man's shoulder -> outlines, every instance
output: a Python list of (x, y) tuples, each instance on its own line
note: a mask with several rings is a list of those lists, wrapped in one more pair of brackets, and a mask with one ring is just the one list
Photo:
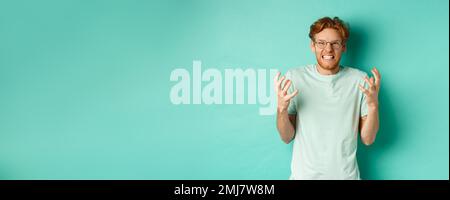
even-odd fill
[(307, 65), (305, 65), (293, 67), (287, 70), (286, 75), (291, 76), (297, 76), (303, 73), (308, 72), (312, 70), (314, 66), (311, 64)]
[(352, 67), (347, 66), (343, 67), (346, 69), (348, 75), (352, 76), (356, 78), (361, 78), (361, 77), (363, 78), (367, 76), (367, 73), (359, 69)]

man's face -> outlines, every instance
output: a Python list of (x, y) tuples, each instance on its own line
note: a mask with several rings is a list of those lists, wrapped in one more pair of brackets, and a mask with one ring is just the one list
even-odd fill
[(341, 36), (337, 30), (330, 28), (326, 28), (320, 32), (315, 35), (315, 40), (311, 42), (311, 50), (315, 53), (317, 61), (321, 68), (328, 70), (332, 70), (336, 69), (339, 65), (342, 53), (346, 50), (346, 47), (342, 40)]

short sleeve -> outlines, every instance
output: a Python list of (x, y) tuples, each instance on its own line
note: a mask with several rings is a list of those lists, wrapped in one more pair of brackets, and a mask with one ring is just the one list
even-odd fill
[[(366, 95), (361, 91), (359, 90), (361, 93), (362, 94), (360, 111), (360, 117), (366, 116), (368, 113), (368, 108), (366, 99)], [(364, 81), (362, 82), (364, 83), (363, 86), (364, 88), (368, 89), (368, 84)]]
[[(288, 113), (289, 115), (293, 115), (297, 114), (297, 96), (296, 96), (291, 99), (291, 100), (288, 107)], [(286, 76), (286, 79), (284, 80), (291, 80), (292, 83), (291, 84), (290, 88), (288, 90), (288, 94), (292, 94), (295, 91), (296, 87), (295, 85), (296, 81), (294, 80), (293, 79), (291, 71), (288, 71), (285, 76)]]

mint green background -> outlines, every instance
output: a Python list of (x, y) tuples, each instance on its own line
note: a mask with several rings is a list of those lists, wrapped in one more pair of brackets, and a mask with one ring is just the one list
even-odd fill
[(30, 1), (0, 1), (0, 179), (288, 179), (292, 146), (282, 143), (275, 128), (275, 116), (258, 116), (258, 105), (189, 105), (175, 106), (170, 103), (169, 92), (174, 83), (169, 81), (170, 71), (182, 67), (192, 71), (192, 60), (202, 60), (202, 68), (276, 68), (284, 72), (291, 67), (313, 63), (315, 59), (309, 48), (308, 30), (311, 23), (322, 15), (339, 16), (351, 24), (351, 38), (342, 64), (358, 67), (367, 72), (376, 65), (382, 73), (381, 106), (381, 129), (374, 145), (369, 147), (359, 144), (358, 155), (362, 177), (366, 179), (449, 179), (449, 6), (447, 0), (405, 0), (293, 1), (98, 1), (84, 0), (62, 1), (56, 0)]

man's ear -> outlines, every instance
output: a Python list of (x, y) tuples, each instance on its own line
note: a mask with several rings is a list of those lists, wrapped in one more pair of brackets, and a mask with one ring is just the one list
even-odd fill
[(346, 52), (346, 44), (345, 42), (342, 48), (342, 52)]
[(315, 50), (314, 43), (311, 39), (310, 46), (311, 50), (314, 54), (315, 52)]

